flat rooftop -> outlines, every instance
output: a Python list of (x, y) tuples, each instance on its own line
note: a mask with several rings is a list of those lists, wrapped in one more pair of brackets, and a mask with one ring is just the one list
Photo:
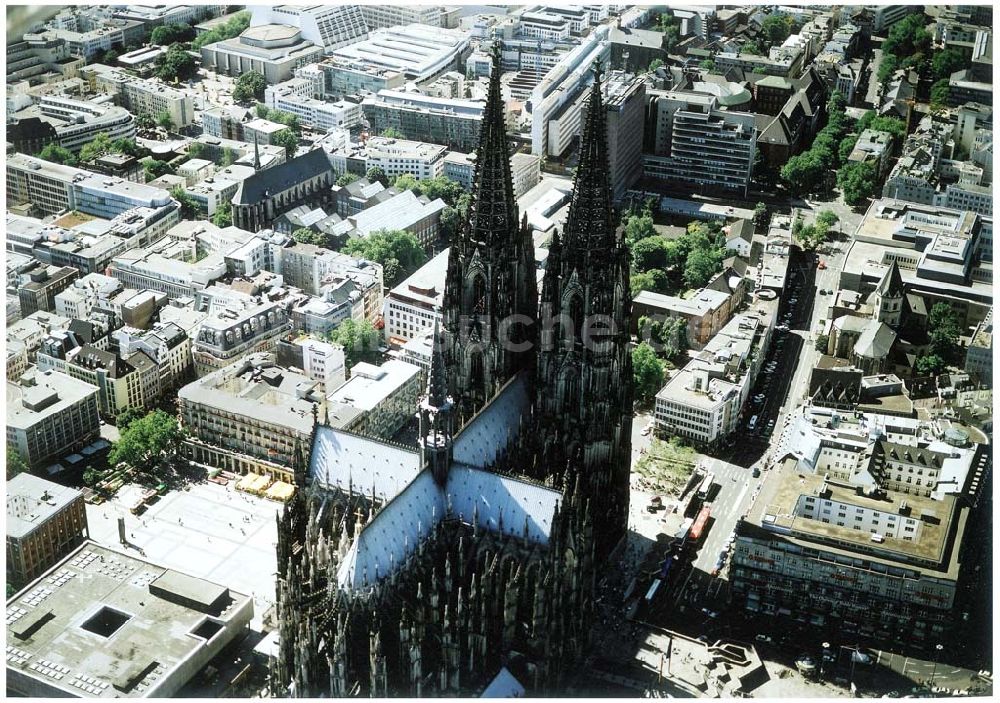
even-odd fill
[[(959, 531), (953, 543), (960, 544), (968, 511), (959, 508), (955, 496), (948, 495), (938, 500), (921, 496), (892, 491), (884, 492), (878, 497), (859, 492), (856, 486), (799, 470), (795, 460), (789, 460), (770, 472), (763, 483), (757, 500), (750, 509), (746, 519), (749, 523), (801, 545), (878, 562), (886, 565), (916, 569), (926, 574), (940, 577), (957, 578), (959, 566), (957, 549), (949, 538), (957, 520)], [(812, 496), (870, 511), (876, 511), (885, 516), (904, 516), (919, 522), (911, 541), (883, 534), (880, 541), (874, 541), (871, 531), (855, 529), (850, 525), (841, 526), (798, 514), (800, 498)]]
[[(98, 388), (90, 384), (55, 370), (26, 372), (17, 383), (7, 382), (6, 392), (7, 428), (27, 429), (41, 422), (46, 418), (60, 413), (91, 395), (97, 396)], [(25, 384), (32, 380), (34, 385)]]
[[(32, 678), (42, 687), (54, 688), (72, 697), (147, 697), (171, 694), (196, 672), (184, 669), (215, 636), (223, 636), (224, 628), (241, 618), (249, 619), (250, 598), (226, 588), (88, 541), (7, 602), (8, 686), (28, 687)], [(186, 602), (192, 593), (215, 598), (212, 603)]]
[(8, 538), (22, 538), (40, 526), (53, 515), (59, 512), (83, 494), (79, 490), (57, 484), (27, 473), (22, 473), (7, 482), (7, 514), (6, 533)]
[(420, 367), (403, 361), (390, 360), (378, 366), (362, 362), (352, 367), (350, 379), (328, 396), (329, 401), (352, 406), (363, 411), (369, 411), (388, 398), (421, 372)]

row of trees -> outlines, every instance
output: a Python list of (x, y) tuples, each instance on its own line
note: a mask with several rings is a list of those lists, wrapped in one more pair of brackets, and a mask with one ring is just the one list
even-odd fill
[(192, 48), (199, 49), (206, 45), (238, 36), (248, 28), (252, 14), (248, 11), (242, 11), (234, 14), (230, 19), (208, 31), (196, 36), (191, 43)]
[(804, 224), (801, 218), (797, 217), (793, 224), (792, 231), (793, 237), (798, 240), (804, 249), (816, 249), (826, 241), (830, 230), (839, 220), (838, 216), (830, 210), (824, 210), (819, 212), (814, 223)]
[(959, 339), (962, 333), (962, 325), (957, 314), (949, 304), (940, 301), (932, 307), (928, 319), (928, 334), (930, 343), (928, 351), (917, 358), (916, 364), (917, 372), (923, 375), (935, 375), (940, 373), (950, 364), (961, 363), (961, 347), (959, 343)]
[(345, 253), (374, 261), (382, 265), (385, 284), (391, 287), (403, 280), (426, 262), (427, 256), (415, 235), (406, 231), (385, 229), (374, 232), (364, 237), (351, 238), (341, 250)]
[(796, 195), (804, 195), (829, 186), (827, 177), (846, 161), (857, 139), (857, 135), (850, 132), (854, 122), (846, 114), (846, 102), (840, 91), (833, 91), (827, 103), (828, 121), (824, 128), (818, 133), (809, 149), (789, 159), (780, 170), (780, 177), (790, 192)]

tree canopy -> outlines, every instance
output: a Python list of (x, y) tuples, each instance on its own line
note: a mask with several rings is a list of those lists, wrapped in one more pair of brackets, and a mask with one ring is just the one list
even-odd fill
[(189, 195), (185, 191), (179, 184), (169, 191), (172, 198), (180, 204), (181, 210), (181, 215), (182, 219), (197, 219), (199, 214), (199, 208), (197, 202)]
[(115, 466), (124, 463), (139, 469), (144, 469), (175, 452), (182, 437), (182, 433), (175, 418), (162, 410), (156, 410), (132, 422), (120, 434), (120, 439), (114, 443), (109, 455), (109, 463)]
[(389, 179), (382, 168), (378, 166), (373, 166), (367, 169), (366, 176), (367, 180), (373, 183), (377, 181), (384, 186), (389, 186)]
[(155, 75), (163, 81), (186, 80), (195, 76), (197, 72), (197, 65), (194, 57), (178, 43), (170, 45), (166, 53), (160, 55), (155, 61)]
[(292, 232), (292, 238), (297, 242), (316, 245), (317, 246), (328, 247), (328, 236), (324, 233), (315, 231), (307, 227), (299, 228)]
[(376, 361), (379, 342), (379, 335), (369, 320), (356, 321), (352, 319), (346, 319), (330, 332), (329, 337), (330, 341), (341, 345), (344, 349), (346, 366), (350, 367), (361, 361)]
[(388, 138), (399, 139), (405, 139), (405, 135), (394, 127), (388, 127), (381, 132), (381, 136)]
[(345, 173), (338, 177), (335, 185), (343, 187), (350, 184), (358, 180), (360, 177), (353, 173)]
[(228, 203), (224, 203), (219, 205), (216, 211), (212, 216), (211, 220), (214, 225), (221, 228), (232, 226), (233, 222), (232, 215), (232, 206)]
[(70, 166), (74, 166), (78, 163), (76, 155), (68, 149), (54, 143), (50, 143), (43, 148), (36, 156), (39, 158), (55, 163)]
[(189, 42), (195, 38), (195, 30), (190, 24), (170, 23), (154, 28), (151, 33), (150, 40), (151, 44), (159, 46), (168, 46), (176, 43)]
[(161, 160), (151, 159), (144, 163), (144, 172), (147, 182), (154, 180), (164, 175), (176, 173), (174, 168), (168, 163)]
[(367, 236), (350, 239), (343, 249), (344, 252), (374, 261), (382, 265), (385, 283), (388, 287), (395, 285), (411, 274), (426, 261), (426, 255), (416, 236), (404, 230), (379, 230)]
[(164, 110), (156, 114), (156, 124), (160, 127), (169, 132), (176, 126), (172, 117), (168, 111)]
[(272, 145), (284, 147), (286, 151), (287, 158), (290, 159), (294, 157), (299, 145), (299, 138), (297, 134), (289, 128), (285, 128), (271, 135), (271, 141)]
[(238, 36), (249, 27), (251, 16), (250, 11), (240, 11), (231, 16), (226, 22), (216, 26), (211, 30), (196, 36), (192, 43), (193, 48), (198, 49), (206, 45)]
[(252, 70), (242, 74), (236, 79), (232, 95), (234, 101), (240, 104), (247, 104), (254, 101), (260, 101), (264, 99), (265, 91), (267, 84), (265, 76), (257, 70)]
[(843, 192), (845, 203), (852, 206), (858, 206), (874, 195), (877, 186), (875, 165), (869, 162), (850, 162), (841, 168), (837, 176), (837, 185)]
[(663, 386), (664, 372), (664, 364), (657, 356), (652, 347), (647, 342), (642, 342), (633, 349), (632, 355), (633, 375), (634, 387), (639, 398), (647, 401), (656, 395)]
[(9, 481), (17, 475), (21, 473), (27, 472), (29, 468), (21, 455), (12, 445), (8, 444), (6, 448), (6, 480)]

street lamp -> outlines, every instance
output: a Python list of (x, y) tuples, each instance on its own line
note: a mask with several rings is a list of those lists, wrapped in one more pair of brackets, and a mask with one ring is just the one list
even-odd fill
[(932, 674), (930, 684), (931, 688), (933, 688), (935, 680), (936, 674), (936, 670), (941, 651), (943, 650), (943, 645), (939, 643), (934, 646), (936, 651), (935, 658), (933, 663)]

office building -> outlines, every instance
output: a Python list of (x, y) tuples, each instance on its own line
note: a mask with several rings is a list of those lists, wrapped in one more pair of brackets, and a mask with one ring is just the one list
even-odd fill
[(365, 97), (361, 107), (374, 133), (380, 134), (391, 127), (405, 137), (419, 137), (434, 144), (443, 144), (458, 150), (472, 150), (478, 143), (479, 126), (483, 118), (484, 101), (449, 99), (391, 90), (381, 90), (376, 95)]
[(944, 495), (937, 499), (842, 479), (806, 472), (792, 459), (768, 473), (748, 515), (738, 522), (731, 572), (735, 602), (752, 614), (788, 621), (797, 620), (846, 638), (863, 637), (927, 646), (940, 641), (957, 623), (954, 614), (969, 506), (956, 495)]
[(112, 420), (126, 409), (140, 410), (148, 408), (159, 398), (161, 392), (159, 367), (145, 351), (139, 351), (127, 356), (103, 350), (85, 343), (65, 366), (67, 375), (98, 387), (99, 413), (106, 419)]
[[(265, 93), (265, 103), (271, 108), (297, 116), (301, 124), (323, 132), (335, 128), (351, 128), (361, 123), (363, 114), (359, 103), (343, 100), (330, 102), (313, 98), (311, 82), (298, 78), (293, 79), (268, 88)], [(251, 136), (245, 136), (250, 123), (244, 123), (244, 139), (251, 140)], [(309, 95), (302, 95), (302, 87), (308, 88)]]
[(711, 446), (726, 438), (735, 430), (766, 353), (774, 324), (773, 311), (753, 311), (736, 316), (714, 337), (706, 344), (705, 348), (668, 381), (656, 396), (654, 419), (656, 431), (664, 436), (681, 436), (699, 446)]
[(322, 76), (322, 89), (324, 97), (338, 100), (343, 98), (369, 94), (375, 94), (383, 90), (402, 90), (407, 80), (401, 71), (390, 69), (367, 62), (363, 59), (355, 61), (331, 55), (318, 65)]
[(209, 255), (192, 264), (170, 256), (169, 241), (162, 239), (152, 247), (132, 249), (124, 252), (113, 260), (108, 273), (121, 282), (127, 288), (156, 291), (163, 293), (172, 298), (188, 297), (226, 275), (226, 266), (223, 257), (217, 254)]
[(251, 472), (266, 475), (293, 484), (292, 467), (296, 459), (294, 453), (307, 451), (317, 412), (324, 401), (317, 389), (318, 382), (302, 374), (276, 365), (274, 354), (248, 354), (181, 388), (178, 394), (182, 424), (189, 434), (184, 449), (193, 461), (243, 474)]
[(518, 152), (511, 156), (511, 172), (513, 184), (514, 198), (520, 198), (533, 188), (540, 182), (541, 174), (541, 157), (535, 155)]
[[(252, 71), (260, 72), (271, 85), (291, 79), (295, 69), (320, 59), (324, 53), (323, 47), (305, 39), (298, 28), (285, 24), (260, 24), (248, 28), (238, 37), (217, 42), (203, 46), (201, 52), (203, 66), (220, 73), (234, 77)], [(280, 8), (264, 8), (276, 13)]]
[(15, 696), (34, 698), (100, 697), (167, 698), (174, 696), (225, 649), (245, 636), (254, 613), (252, 597), (133, 556), (87, 541), (8, 601), (7, 641), (10, 648), (6, 672), (8, 690)]
[(984, 380), (992, 381), (993, 348), (992, 343), (992, 317), (993, 313), (992, 307), (985, 317), (976, 328), (966, 350), (965, 370), (979, 374), (980, 378)]
[(39, 32), (26, 33), (23, 40), (31, 41), (37, 38), (43, 40), (64, 42), (68, 48), (71, 56), (84, 58), (89, 61), (99, 54), (117, 47), (140, 44), (146, 39), (147, 31), (142, 23), (134, 20), (107, 19), (100, 23), (100, 27), (84, 28), (87, 23), (85, 19), (74, 26), (66, 25), (60, 28), (47, 28)]
[(548, 12), (524, 11), (518, 17), (517, 32), (520, 37), (531, 39), (540, 39), (550, 41), (560, 41), (568, 39), (571, 34), (571, 21), (562, 16)]
[(361, 5), (360, 10), (365, 23), (370, 30), (385, 27), (397, 27), (402, 25), (419, 24), (434, 27), (442, 26), (442, 16), (445, 10), (439, 6), (413, 5)]
[(20, 151), (27, 153), (37, 153), (49, 144), (55, 144), (76, 153), (101, 133), (107, 134), (111, 140), (135, 138), (136, 132), (135, 118), (124, 107), (102, 104), (60, 96), (43, 95), (32, 106), (11, 114), (12, 123), (8, 128), (8, 140)]
[(256, 6), (252, 8), (251, 27), (281, 25), (296, 28), (304, 40), (322, 48), (322, 52), (328, 53), (340, 47), (354, 42), (365, 37), (368, 31), (360, 5), (344, 5), (301, 5)]
[(99, 429), (98, 402), (98, 388), (56, 371), (27, 370), (16, 383), (7, 382), (7, 446), (18, 453), (29, 467), (42, 468), (49, 460), (57, 460), (97, 438)]
[(644, 128), (646, 93), (643, 78), (615, 72), (610, 75), (606, 83), (607, 95), (605, 105), (607, 113), (608, 155), (613, 200), (619, 203), (625, 194), (643, 175), (642, 146), (641, 134)]
[(382, 312), (383, 268), (377, 263), (306, 243), (295, 243), (290, 246), (281, 247), (275, 246), (273, 254), (273, 271), (281, 275), (286, 285), (300, 289), (309, 295), (317, 295), (324, 286), (346, 278), (354, 281), (361, 287), (365, 300), (365, 318), (372, 321)]
[(86, 512), (82, 493), (77, 489), (66, 487), (27, 473), (20, 473), (7, 482), (6, 549), (8, 583), (17, 589), (36, 578), (89, 537)]
[(654, 91), (650, 106), (651, 119), (655, 119), (655, 151), (643, 157), (644, 173), (649, 177), (698, 185), (746, 195), (752, 173), (757, 140), (756, 116), (752, 113), (723, 110), (717, 97), (708, 93), (689, 91)]
[(351, 369), (349, 380), (327, 396), (330, 418), (344, 418), (342, 423), (334, 422), (333, 426), (381, 439), (390, 439), (408, 422), (413, 419), (413, 408), (423, 390), (420, 382), (421, 368), (400, 360), (389, 360), (378, 366), (363, 362), (354, 365)]
[(159, 386), (162, 392), (174, 387), (185, 381), (192, 371), (192, 362), (191, 339), (181, 327), (171, 322), (157, 322), (148, 330), (140, 330), (129, 327), (120, 328), (111, 334), (117, 342), (120, 354), (128, 360), (140, 351), (155, 363), (159, 374)]
[(301, 370), (306, 376), (320, 384), (321, 389), (328, 393), (342, 385), (346, 380), (346, 358), (344, 349), (341, 345), (323, 341), (310, 336), (291, 336), (278, 341), (276, 354), (278, 367)]
[(352, 228), (349, 232), (349, 236), (365, 237), (379, 231), (395, 229), (406, 231), (414, 235), (425, 249), (430, 249), (439, 237), (441, 212), (447, 207), (441, 198), (430, 201), (424, 196), (419, 197), (408, 189), (383, 202), (368, 208), (348, 218)]
[(385, 298), (385, 338), (390, 345), (398, 347), (441, 320), (441, 307), (443, 299), (445, 275), (448, 261), (448, 248), (431, 259), (409, 277), (390, 291)]
[(443, 175), (447, 148), (441, 145), (402, 139), (394, 139), (383, 137), (371, 137), (364, 143), (367, 168), (379, 167), (392, 182), (399, 175), (409, 174), (420, 180), (435, 178)]
[(77, 269), (69, 267), (47, 266), (42, 264), (27, 273), (26, 278), (17, 288), (17, 292), (22, 316), (27, 316), (38, 311), (49, 312), (55, 312), (55, 296), (70, 286), (80, 273)]

